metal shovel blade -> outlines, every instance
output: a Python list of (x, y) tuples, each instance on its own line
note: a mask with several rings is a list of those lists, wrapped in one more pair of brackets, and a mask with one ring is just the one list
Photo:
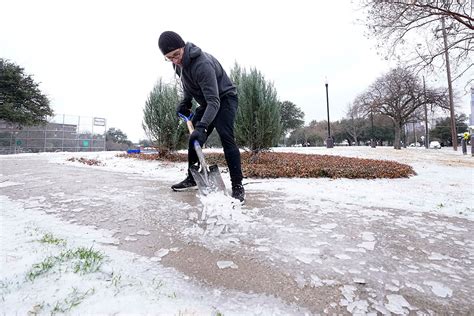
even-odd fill
[(199, 190), (202, 195), (207, 195), (212, 192), (226, 192), (225, 185), (222, 178), (217, 165), (209, 166), (209, 171), (204, 168), (200, 168), (197, 166), (191, 166), (190, 171), (197, 185)]

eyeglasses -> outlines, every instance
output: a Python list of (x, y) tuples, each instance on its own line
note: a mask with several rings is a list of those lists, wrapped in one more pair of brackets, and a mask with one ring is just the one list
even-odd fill
[(164, 56), (165, 60), (165, 61), (169, 61), (170, 62), (180, 57), (181, 53), (181, 48), (178, 49), (171, 53), (171, 55), (166, 56), (166, 55)]

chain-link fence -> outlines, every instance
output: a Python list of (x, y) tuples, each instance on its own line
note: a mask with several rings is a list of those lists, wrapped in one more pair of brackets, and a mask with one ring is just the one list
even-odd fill
[(105, 118), (90, 117), (66, 115), (56, 115), (48, 120), (48, 124), (21, 128), (16, 125), (2, 121), (0, 121), (0, 154), (28, 153), (45, 152), (56, 152), (65, 151), (72, 152), (95, 151), (104, 151), (106, 148), (106, 122)]

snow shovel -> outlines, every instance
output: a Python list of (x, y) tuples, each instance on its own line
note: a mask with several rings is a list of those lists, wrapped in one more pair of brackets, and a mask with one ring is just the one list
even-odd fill
[[(217, 165), (208, 166), (205, 160), (203, 152), (199, 143), (196, 139), (193, 144), (199, 160), (200, 166), (193, 165), (190, 167), (190, 171), (196, 183), (201, 194), (205, 196), (212, 192), (224, 192), (225, 195), (226, 191), (225, 185), (222, 178)], [(191, 135), (194, 129), (191, 119), (193, 114), (187, 117), (179, 112), (179, 116), (184, 120)]]

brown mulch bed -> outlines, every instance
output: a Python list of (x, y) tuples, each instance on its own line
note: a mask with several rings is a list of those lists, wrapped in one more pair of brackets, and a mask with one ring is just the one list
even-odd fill
[[(406, 178), (416, 174), (412, 167), (408, 165), (392, 161), (343, 157), (339, 156), (286, 153), (262, 152), (255, 156), (248, 152), (241, 154), (244, 177), (259, 178), (314, 178), (323, 177), (336, 178), (365, 179), (388, 178)], [(121, 154), (120, 157), (135, 158), (146, 160), (155, 160), (177, 162), (187, 162), (187, 154), (169, 153), (165, 154)], [(209, 165), (216, 164), (223, 167), (226, 166), (224, 155), (220, 153), (206, 153), (206, 160)]]

